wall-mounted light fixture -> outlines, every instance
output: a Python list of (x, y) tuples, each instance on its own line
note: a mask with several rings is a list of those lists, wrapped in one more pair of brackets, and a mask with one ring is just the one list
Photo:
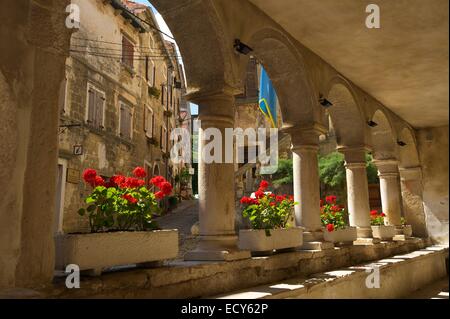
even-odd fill
[(243, 43), (238, 39), (235, 39), (234, 45), (234, 49), (239, 53), (246, 55), (252, 51), (254, 50), (247, 45)]
[(370, 120), (366, 123), (371, 127), (375, 127), (379, 124), (375, 122), (371, 120)]
[(397, 143), (399, 146), (403, 146), (401, 147), (408, 145), (406, 143), (400, 140), (398, 140)]
[(328, 100), (321, 95), (319, 97), (319, 103), (323, 106), (327, 108), (332, 106), (333, 104)]

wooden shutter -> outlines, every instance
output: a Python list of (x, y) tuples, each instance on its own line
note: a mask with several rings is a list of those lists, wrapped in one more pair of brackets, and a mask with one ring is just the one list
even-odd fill
[(153, 69), (153, 73), (152, 84), (153, 88), (156, 84), (156, 67), (154, 64)]
[(93, 125), (94, 124), (95, 112), (95, 91), (91, 88), (89, 88), (88, 93), (88, 116), (87, 121), (88, 123)]
[(127, 134), (127, 138), (130, 139), (132, 138), (133, 123), (132, 118), (133, 118), (132, 109), (133, 108), (129, 107), (127, 109), (128, 118), (127, 119), (127, 129), (128, 127)]
[(165, 93), (165, 89), (163, 83), (161, 86), (161, 104), (164, 105)]
[(148, 128), (148, 112), (149, 114), (148, 107), (146, 106), (144, 106), (144, 132), (146, 132), (147, 134)]
[(96, 109), (95, 123), (95, 127), (101, 129), (103, 128), (103, 119), (104, 101), (104, 97), (102, 93), (97, 91), (95, 95), (96, 97), (95, 109)]

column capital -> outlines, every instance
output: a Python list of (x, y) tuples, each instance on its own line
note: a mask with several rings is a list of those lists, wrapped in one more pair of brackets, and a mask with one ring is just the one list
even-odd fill
[(327, 132), (326, 128), (322, 125), (318, 123), (312, 123), (314, 124), (301, 126), (302, 125), (288, 126), (283, 126), (282, 131), (290, 135), (292, 144), (292, 149), (304, 148), (308, 148), (312, 149), (318, 147), (319, 141), (319, 136)]
[(405, 181), (412, 180), (421, 180), (422, 178), (422, 171), (421, 166), (416, 166), (418, 167), (411, 167), (403, 168), (399, 168), (399, 171), (401, 180)]
[(234, 96), (240, 92), (238, 88), (228, 85), (224, 85), (220, 87), (204, 89), (201, 88), (197, 90), (193, 91), (189, 91), (185, 96), (188, 101), (191, 101), (197, 104), (204, 102), (205, 100), (216, 99), (226, 99), (224, 100), (234, 99)]
[(374, 160), (373, 162), (376, 167), (377, 167), (378, 171), (378, 176), (381, 178), (396, 178), (399, 176), (399, 172), (398, 165), (399, 161), (396, 159), (387, 159), (383, 160)]
[(339, 146), (337, 147), (337, 151), (343, 154), (345, 158), (346, 164), (355, 163), (364, 163), (365, 165), (365, 157), (367, 152), (371, 151), (370, 147), (366, 145), (360, 145), (358, 146)]

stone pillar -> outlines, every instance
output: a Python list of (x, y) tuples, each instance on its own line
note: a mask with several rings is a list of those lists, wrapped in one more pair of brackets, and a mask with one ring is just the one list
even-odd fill
[(386, 224), (396, 226), (397, 228), (401, 228), (401, 197), (399, 176), (398, 161), (394, 159), (389, 159), (387, 160), (375, 160), (374, 163), (377, 167), (380, 181), (380, 190), (382, 205), (382, 210), (386, 215)]
[(54, 272), (54, 245), (53, 234), (56, 186), (58, 115), (58, 89), (64, 76), (65, 60), (69, 53), (70, 31), (64, 24), (67, 15), (65, 9), (70, 0), (60, 1), (15, 1), (8, 3), (8, 9), (0, 9), (0, 41), (9, 45), (3, 45), (0, 51), (0, 149), (0, 188), (3, 192), (0, 196), (0, 288), (27, 287), (33, 288), (51, 284)]
[[(237, 247), (237, 238), (235, 230), (235, 189), (234, 166), (234, 156), (231, 156), (231, 163), (225, 163), (226, 150), (225, 145), (225, 129), (234, 127), (234, 96), (230, 93), (220, 92), (187, 97), (192, 101), (199, 105), (199, 148), (198, 171), (199, 203), (199, 232), (200, 240), (197, 248), (185, 255), (185, 260), (216, 260), (216, 261), (241, 259), (250, 257), (250, 253), (245, 251), (239, 251)], [(211, 141), (205, 141), (205, 131), (208, 127), (222, 134), (222, 139), (218, 145), (222, 149), (214, 149), (202, 153), (205, 148)], [(206, 161), (204, 155), (217, 154), (219, 159), (210, 163)], [(222, 152), (220, 157), (216, 152)]]
[(417, 237), (428, 237), (426, 225), (426, 220), (424, 210), (422, 193), (423, 189), (422, 180), (422, 174), (421, 167), (414, 167), (410, 168), (400, 168), (399, 170), (400, 174), (401, 188), (403, 204), (403, 210), (407, 223), (412, 226), (413, 235)]
[(365, 155), (368, 148), (362, 147), (358, 147), (356, 148), (339, 148), (339, 151), (343, 153), (345, 157), (346, 178), (349, 219), (350, 226), (354, 226), (357, 227), (357, 238), (372, 238), (372, 232), (370, 222), (370, 214), (369, 197), (367, 177)]
[(295, 205), (295, 221), (297, 226), (301, 226), (305, 228), (304, 235), (304, 249), (325, 249), (334, 246), (328, 242), (323, 242), (323, 230), (320, 217), (320, 185), (318, 169), (318, 150), (319, 136), (322, 131), (316, 128), (310, 128), (306, 129), (289, 129), (287, 132), (291, 134), (293, 161), (294, 200), (300, 204)]

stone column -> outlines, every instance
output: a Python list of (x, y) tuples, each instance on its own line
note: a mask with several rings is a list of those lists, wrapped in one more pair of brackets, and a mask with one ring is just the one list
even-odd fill
[(388, 159), (386, 160), (375, 160), (374, 163), (377, 167), (380, 181), (380, 191), (383, 211), (386, 215), (386, 225), (393, 225), (400, 229), (401, 225), (401, 197), (399, 176), (398, 161), (394, 159)]
[[(216, 92), (187, 97), (192, 101), (199, 105), (199, 144), (198, 157), (199, 217), (199, 232), (200, 240), (197, 248), (185, 255), (185, 260), (236, 260), (250, 257), (250, 252), (240, 251), (237, 247), (237, 238), (235, 230), (235, 197), (234, 156), (231, 156), (231, 163), (225, 163), (226, 150), (225, 145), (225, 129), (234, 127), (234, 98), (232, 93)], [(217, 146), (222, 149), (206, 147), (215, 137), (209, 137), (209, 141), (205, 141), (205, 131), (209, 128), (221, 133), (222, 137)], [(219, 160), (210, 162), (204, 156), (216, 155)], [(220, 157), (216, 152), (221, 153)]]
[(294, 200), (300, 204), (295, 205), (295, 221), (297, 226), (301, 226), (305, 228), (303, 241), (304, 241), (303, 249), (325, 249), (334, 246), (328, 242), (323, 242), (323, 233), (320, 216), (320, 185), (318, 169), (318, 150), (319, 136), (322, 131), (316, 128), (300, 129), (289, 129), (287, 132), (291, 134), (293, 161)]
[(413, 167), (409, 168), (399, 168), (400, 176), (402, 197), (403, 203), (404, 217), (406, 218), (407, 224), (411, 225), (414, 237), (428, 237), (428, 234), (426, 226), (426, 220), (424, 211), (422, 194), (423, 190), (422, 179), (422, 174), (421, 167)]
[(347, 196), (350, 227), (351, 226), (357, 227), (357, 238), (372, 238), (372, 232), (370, 222), (370, 211), (368, 186), (365, 156), (367, 148), (363, 147), (357, 147), (355, 148), (339, 148), (339, 151), (343, 153), (345, 157), (346, 178), (347, 188)]

